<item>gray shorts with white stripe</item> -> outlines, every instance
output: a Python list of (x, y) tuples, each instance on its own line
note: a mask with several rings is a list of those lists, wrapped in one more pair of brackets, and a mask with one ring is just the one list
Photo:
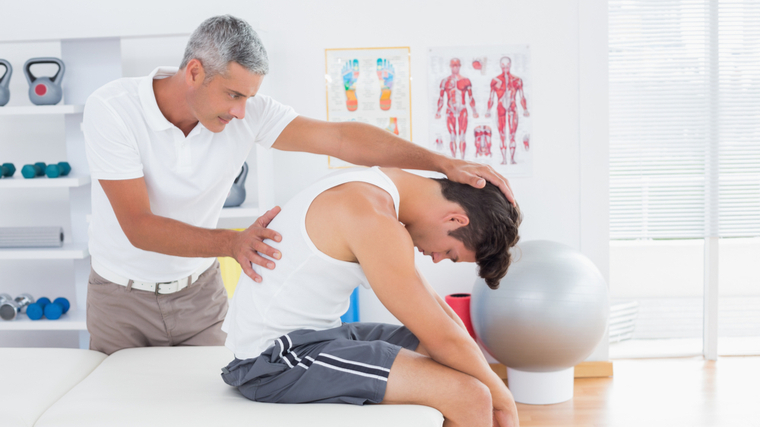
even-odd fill
[(244, 360), (236, 359), (223, 369), (222, 378), (228, 384), (237, 388), (248, 399), (261, 402), (286, 403), (348, 403), (352, 404), (379, 403), (384, 397), (390, 368), (401, 348), (415, 350), (420, 342), (406, 327), (401, 326), (375, 323), (347, 323), (337, 328), (319, 331), (309, 330), (297, 330), (277, 339), (274, 346), (269, 348), (258, 357)]

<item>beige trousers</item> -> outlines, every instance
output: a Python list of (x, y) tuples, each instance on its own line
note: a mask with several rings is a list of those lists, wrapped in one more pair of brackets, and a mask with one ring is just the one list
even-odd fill
[(228, 297), (222, 281), (218, 260), (210, 268), (200, 275), (196, 282), (176, 293), (158, 295), (153, 292), (138, 290), (116, 284), (105, 279), (92, 270), (89, 277), (87, 300), (87, 328), (90, 334), (90, 349), (109, 354), (125, 348), (156, 346), (208, 346), (223, 345), (227, 335), (220, 329), (228, 308)]

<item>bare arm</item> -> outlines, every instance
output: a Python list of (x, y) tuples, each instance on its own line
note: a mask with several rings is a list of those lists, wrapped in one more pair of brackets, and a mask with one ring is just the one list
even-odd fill
[(354, 122), (331, 123), (299, 116), (286, 127), (272, 146), (279, 150), (305, 152), (333, 156), (354, 164), (368, 166), (394, 167), (406, 169), (427, 170), (443, 173), (451, 180), (480, 188), (485, 186), (486, 180), (497, 186), (505, 195), (510, 202), (515, 203), (513, 194), (508, 181), (490, 166), (447, 157), (433, 152), (396, 136), (390, 132), (371, 125)]
[(262, 278), (251, 269), (251, 262), (269, 268), (274, 268), (274, 263), (260, 256), (257, 252), (262, 252), (276, 259), (280, 258), (279, 253), (269, 246), (263, 243), (263, 239), (281, 240), (279, 234), (265, 227), (280, 212), (278, 207), (267, 212), (243, 232), (221, 229), (209, 229), (197, 227), (172, 219), (152, 214), (144, 177), (127, 180), (98, 180), (111, 204), (122, 229), (132, 245), (143, 250), (181, 257), (214, 257), (225, 256), (235, 258), (249, 277), (258, 282)]
[(380, 218), (376, 215), (356, 214), (346, 224), (344, 235), (351, 250), (357, 258), (380, 301), (406, 326), (412, 331), (433, 359), (439, 363), (478, 379), (490, 389), (495, 409), (511, 419), (517, 425), (517, 411), (511, 394), (502, 381), (490, 368), (477, 345), (467, 333), (447, 312), (440, 302), (433, 297), (416, 270), (414, 264), (413, 244), (408, 233), (394, 218)]

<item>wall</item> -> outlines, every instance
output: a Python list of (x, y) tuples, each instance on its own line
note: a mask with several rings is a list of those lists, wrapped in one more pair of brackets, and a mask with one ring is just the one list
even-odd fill
[[(533, 177), (510, 180), (525, 217), (521, 232), (523, 240), (551, 239), (581, 250), (608, 276), (607, 165), (606, 2), (600, 0), (474, 1), (465, 4), (448, 0), (435, 3), (393, 0), (382, 2), (305, 1), (279, 2), (231, 0), (222, 7), (210, 2), (163, 2), (136, 0), (128, 8), (113, 2), (56, 1), (44, 0), (32, 3), (15, 2), (5, 26), (0, 27), (0, 40), (45, 39), (68, 37), (190, 33), (205, 17), (228, 12), (247, 20), (259, 31), (270, 54), (271, 70), (261, 90), (309, 117), (325, 119), (324, 48), (410, 46), (412, 57), (412, 97), (413, 141), (427, 141), (426, 58), (428, 47), (509, 44), (530, 44), (532, 59), (533, 98), (529, 102), (533, 123), (532, 148), (534, 152)], [(283, 203), (308, 183), (329, 172), (326, 158), (317, 155), (279, 152), (275, 153), (276, 203)], [(178, 65), (184, 36), (163, 38), (160, 43), (147, 43), (138, 38), (124, 40), (123, 48), (125, 76), (145, 74), (158, 65)], [(420, 259), (421, 269), (440, 294), (470, 291), (475, 275), (475, 265), (455, 265), (447, 261), (433, 268), (430, 260)], [(389, 314), (368, 295), (362, 296), (362, 307), (364, 319), (389, 320)], [(606, 359), (606, 348), (603, 344), (593, 357)]]

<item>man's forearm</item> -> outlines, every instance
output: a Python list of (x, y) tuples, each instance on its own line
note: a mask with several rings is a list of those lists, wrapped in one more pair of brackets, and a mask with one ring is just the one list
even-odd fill
[(143, 216), (130, 227), (131, 231), (128, 235), (130, 242), (134, 246), (140, 249), (174, 256), (187, 257), (207, 257), (232, 256), (232, 242), (238, 232), (224, 229), (208, 229), (194, 226), (169, 218), (151, 214)]
[(350, 122), (341, 124), (341, 141), (339, 153), (335, 156), (350, 163), (367, 166), (379, 166), (444, 172), (448, 158), (400, 138), (385, 130), (374, 126), (361, 123)]
[[(426, 347), (431, 357), (437, 362), (451, 368), (467, 374), (477, 379), (487, 386), (493, 393), (503, 392), (506, 387), (501, 379), (491, 369), (481, 351), (473, 340), (468, 335), (466, 340), (454, 340), (446, 342), (441, 348), (430, 347)], [(468, 334), (465, 330), (464, 334)]]

